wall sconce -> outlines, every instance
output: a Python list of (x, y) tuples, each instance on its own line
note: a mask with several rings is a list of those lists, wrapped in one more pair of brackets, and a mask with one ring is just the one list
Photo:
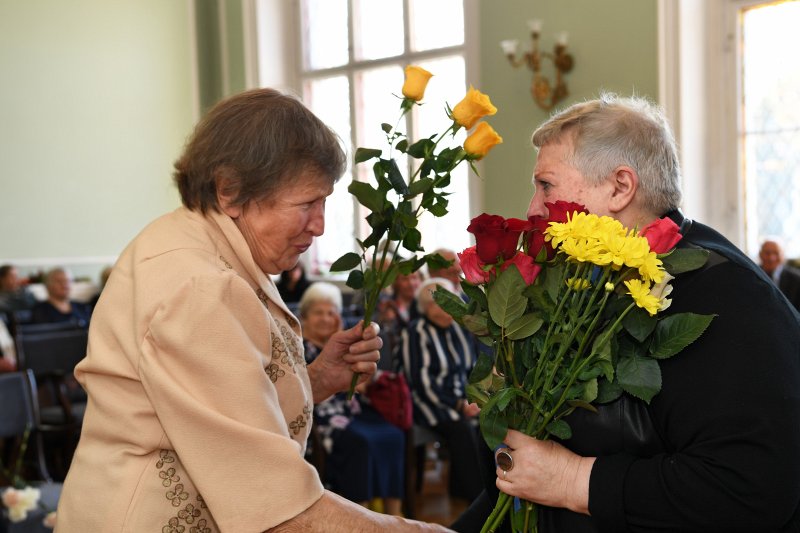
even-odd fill
[[(528, 21), (532, 42), (531, 50), (524, 52), (522, 58), (517, 58), (518, 40), (504, 40), (500, 44), (510, 63), (514, 68), (525, 65), (533, 72), (533, 79), (530, 90), (534, 101), (543, 109), (549, 111), (568, 95), (568, 90), (562, 76), (573, 68), (573, 57), (566, 52), (568, 34), (564, 30), (558, 34), (553, 53), (541, 52), (539, 48), (539, 41), (542, 24), (540, 20), (534, 19)], [(541, 74), (542, 59), (551, 59), (556, 70), (555, 84), (552, 88), (548, 79)]]

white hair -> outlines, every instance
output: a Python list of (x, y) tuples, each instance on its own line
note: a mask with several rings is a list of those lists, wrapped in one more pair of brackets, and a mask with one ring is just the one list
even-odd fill
[(312, 305), (321, 302), (325, 302), (333, 304), (339, 314), (341, 314), (343, 305), (342, 302), (342, 293), (338, 286), (332, 283), (326, 282), (314, 282), (304, 291), (299, 303), (298, 309), (301, 317), (305, 317), (308, 310)]
[(435, 277), (433, 278), (429, 278), (423, 281), (416, 291), (417, 309), (420, 314), (425, 314), (428, 308), (433, 301), (433, 292), (437, 286), (445, 289), (454, 294), (456, 291), (451, 281), (445, 278)]

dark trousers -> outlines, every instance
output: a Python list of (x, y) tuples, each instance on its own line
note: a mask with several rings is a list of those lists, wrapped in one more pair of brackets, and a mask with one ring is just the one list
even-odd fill
[(483, 488), (480, 467), (481, 461), (479, 451), (479, 446), (486, 447), (479, 439), (477, 428), (468, 420), (440, 422), (430, 429), (440, 437), (449, 454), (450, 461), (449, 492), (450, 496), (463, 499), (470, 502), (478, 496)]

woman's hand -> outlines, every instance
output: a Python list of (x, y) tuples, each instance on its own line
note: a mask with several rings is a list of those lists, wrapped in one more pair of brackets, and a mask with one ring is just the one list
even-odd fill
[(350, 329), (337, 332), (329, 339), (319, 356), (308, 367), (315, 403), (322, 401), (337, 392), (347, 390), (354, 372), (360, 374), (359, 383), (367, 382), (376, 370), (382, 344), (382, 339), (378, 336), (379, 326), (373, 323), (365, 329), (361, 320), (357, 325)]
[(588, 505), (589, 481), (595, 458), (579, 456), (554, 441), (541, 441), (510, 429), (504, 442), (510, 447), (506, 450), (513, 458), (513, 467), (505, 472), (498, 466), (496, 472), (498, 477), (496, 487), (507, 494), (547, 506), (566, 508), (578, 513), (589, 514)]

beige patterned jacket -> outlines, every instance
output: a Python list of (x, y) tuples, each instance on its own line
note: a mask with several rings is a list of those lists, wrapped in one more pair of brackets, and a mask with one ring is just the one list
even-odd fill
[(257, 268), (248, 247), (231, 218), (221, 214), (202, 215), (181, 208), (154, 221), (125, 249), (114, 269), (92, 318), (87, 357), (75, 370), (89, 397), (81, 438), (58, 508), (57, 533), (132, 532), (206, 533), (217, 532), (260, 532), (283, 522), (311, 506), (324, 492), (316, 472), (303, 458), (313, 405), (312, 394), (302, 351), (299, 324), (284, 305), (272, 281)]

